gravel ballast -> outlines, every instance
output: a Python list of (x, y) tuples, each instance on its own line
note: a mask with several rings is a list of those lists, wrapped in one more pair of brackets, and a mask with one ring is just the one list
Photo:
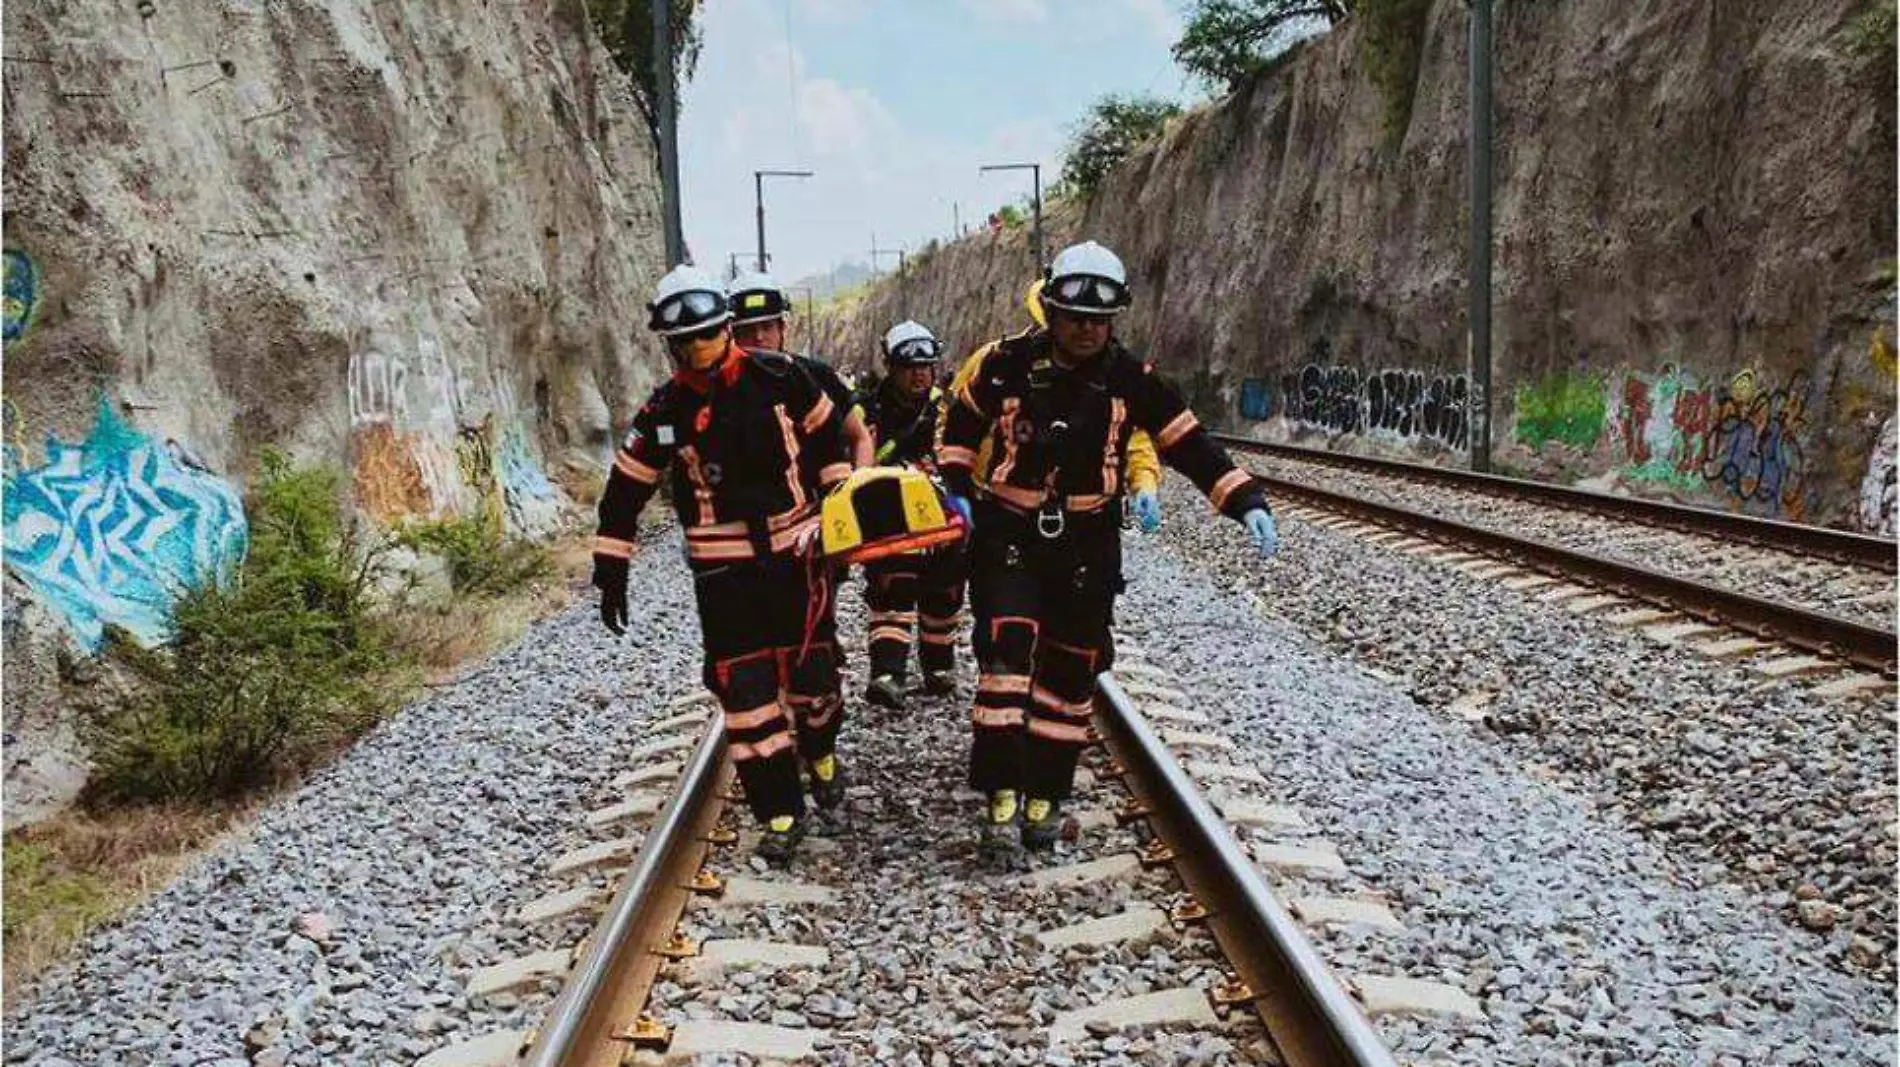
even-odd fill
[(1236, 459), (1263, 474), (1537, 540), (1657, 570), (1753, 596), (1837, 615), (1866, 625), (1893, 627), (1895, 579), (1891, 573), (1725, 540), (1713, 535), (1683, 532), (1512, 497), (1409, 478), (1404, 480), (1329, 464), (1236, 450)]
[[(1321, 557), (1338, 549), (1295, 522), (1282, 523), (1288, 552), (1266, 567), (1252, 560), (1243, 530), (1229, 521), (1199, 518), (1206, 505), (1178, 494), (1163, 543), (1132, 552), (1123, 630), (1178, 670), (1225, 732), (1249, 752), (1270, 783), (1264, 798), (1297, 806), (1311, 825), (1309, 835), (1336, 845), (1356, 883), (1381, 895), (1409, 929), (1405, 935), (1353, 932), (1320, 938), (1321, 950), (1342, 973), (1405, 974), (1455, 984), (1480, 999), (1488, 1021), (1464, 1025), (1386, 1020), (1381, 1028), (1403, 1056), (1473, 1064), (1892, 1064), (1894, 996), (1878, 982), (1840, 973), (1832, 965), (1829, 941), (1786, 925), (1759, 899), (1728, 884), (1699, 885), (1677, 856), (1522, 761), (1513, 747), (1490, 744), (1426, 709), (1386, 681), (1344, 665), (1278, 616), (1287, 605), (1268, 597), (1264, 614), (1248, 585), (1318, 568), (1370, 597), (1384, 577), (1360, 559)], [(1226, 592), (1216, 590), (1197, 567), (1218, 559)], [(1282, 890), (1297, 896), (1309, 888), (1291, 881)]]
[[(1250, 558), (1243, 531), (1174, 491), (1163, 537), (1132, 539), (1121, 630), (1167, 667), (1241, 750), (1228, 758), (1267, 775), (1260, 798), (1299, 806), (1312, 837), (1335, 844), (1351, 871), (1347, 884), (1282, 883), (1285, 893), (1368, 891), (1383, 896), (1409, 932), (1314, 932), (1342, 974), (1405, 975), (1454, 984), (1481, 1000), (1486, 1021), (1381, 1020), (1401, 1059), (1472, 1063), (1892, 1063), (1891, 993), (1850, 971), (1848, 918), (1826, 937), (1803, 931), (1678, 833), (1636, 829), (1641, 802), (1562, 760), (1568, 732), (1499, 735), (1434, 709), (1469, 680), (1417, 671), (1408, 691), (1334, 658), (1340, 620), (1373, 634), (1372, 604), (1404, 603), (1419, 652), (1490, 672), (1482, 635), (1511, 635), (1541, 656), (1525, 620), (1503, 613), (1474, 631), (1475, 598), (1498, 596), (1453, 573), (1408, 590), (1422, 564), (1286, 521), (1287, 556), (1264, 567)], [(528, 929), (510, 917), (520, 906), (564, 887), (545, 872), (552, 856), (610, 834), (585, 827), (585, 814), (617, 798), (607, 784), (673, 700), (698, 688), (696, 626), (675, 536), (653, 543), (633, 561), (634, 631), (614, 640), (598, 625), (591, 596), (452, 685), (411, 706), (124, 922), (102, 933), (7, 1018), (6, 1062), (45, 1064), (403, 1064), (450, 1041), (537, 1023), (551, 989), (477, 1000), (465, 993), (471, 969), (576, 940), (592, 923), (586, 916)], [(973, 862), (977, 799), (963, 789), (971, 676), (965, 645), (960, 694), (893, 712), (865, 709), (853, 675), (841, 752), (854, 779), (846, 824), (811, 840), (791, 872), (760, 871), (742, 852), (721, 851), (715, 870), (830, 887), (835, 904), (689, 911), (692, 936), (761, 938), (827, 947), (825, 967), (757, 975), (715, 988), (673, 971), (656, 989), (654, 1011), (672, 1021), (716, 1017), (821, 1029), (824, 1063), (1258, 1063), (1259, 1030), (1245, 1020), (1208, 1031), (1094, 1032), (1052, 1051), (1044, 1031), (1057, 1012), (1181, 984), (1208, 990), (1227, 976), (1204, 933), (1192, 929), (1101, 948), (1043, 949), (1034, 933), (1144, 903), (1166, 907), (1179, 887), (1158, 871), (1062, 891), (1030, 889), (1019, 875), (978, 872)], [(1567, 663), (1586, 676), (1629, 652), (1616, 632), (1564, 614), (1551, 619)], [(1830, 745), (1825, 733), (1782, 741), (1866, 775), (1847, 794), (1888, 782), (1849, 721)], [(1052, 867), (1134, 848), (1132, 829), (1089, 829), (1034, 865)], [(1645, 695), (1709, 683), (1670, 652), (1625, 680)], [(1580, 716), (1577, 678), (1542, 680), (1541, 714)], [(854, 583), (841, 596), (854, 665), (862, 666), (862, 594)], [(1117, 806), (1120, 789), (1102, 782), (1076, 803), (1076, 812)], [(1388, 671), (1405, 671), (1404, 643), (1375, 637)], [(1788, 685), (1754, 698), (1780, 709), (1803, 691)], [(1893, 907), (1890, 878), (1866, 913)], [(1719, 782), (1699, 781), (1726, 818)], [(1856, 857), (1831, 869), (1852, 876), (1868, 866)], [(1813, 873), (1836, 902), (1836, 876)]]

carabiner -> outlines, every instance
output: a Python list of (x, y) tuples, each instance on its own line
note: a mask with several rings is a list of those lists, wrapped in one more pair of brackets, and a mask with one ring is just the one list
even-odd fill
[(1066, 527), (1065, 515), (1059, 504), (1053, 502), (1044, 506), (1037, 516), (1037, 530), (1046, 539), (1055, 539), (1061, 537)]

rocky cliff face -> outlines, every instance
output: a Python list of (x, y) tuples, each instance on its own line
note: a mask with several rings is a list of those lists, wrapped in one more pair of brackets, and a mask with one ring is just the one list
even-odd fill
[[(1860, 1), (1576, 2), (1501, 4), (1496, 51), (1494, 456), (1503, 469), (1786, 518), (1893, 532), (1894, 514), (1894, 87), (1892, 50), (1864, 45), (1868, 6)], [(1085, 235), (1114, 247), (1129, 265), (1138, 296), (1122, 332), (1188, 386), (1204, 418), (1255, 436), (1459, 462), (1466, 451), (1467, 72), (1464, 4), (1441, 0), (1430, 12), (1409, 120), (1395, 139), (1385, 130), (1385, 98), (1364, 78), (1357, 28), (1349, 22), (1255, 85), (1173, 125), (1163, 139), (1119, 168), (1092, 202), (1052, 220), (1049, 249)], [(1026, 324), (1019, 298), (1033, 273), (1024, 233), (972, 237), (942, 249), (899, 287), (891, 282), (817, 324), (820, 339), (844, 359), (870, 359), (878, 332), (907, 313), (941, 331), (958, 350)]]
[[(240, 490), (266, 445), (349, 470), (356, 505), (374, 519), (481, 514), (524, 535), (546, 534), (570, 506), (561, 483), (595, 478), (615, 424), (657, 379), (662, 360), (641, 329), (643, 300), (662, 269), (657, 171), (643, 120), (575, 0), (469, 4), (422, 0), (142, 0), (138, 3), (35, 0), (5, 7), (5, 379), (8, 732), (17, 743), (44, 726), (59, 705), (36, 617), (59, 624), (68, 642), (90, 648), (108, 623), (158, 637), (168, 588), (198, 582), (241, 557), (245, 533)], [(10, 769), (9, 818), (24, 810)]]

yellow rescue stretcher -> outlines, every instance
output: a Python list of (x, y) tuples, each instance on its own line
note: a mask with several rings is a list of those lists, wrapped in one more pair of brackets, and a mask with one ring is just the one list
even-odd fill
[(862, 563), (897, 555), (916, 554), (956, 542), (965, 536), (966, 526), (961, 516), (946, 508), (941, 491), (926, 473), (908, 467), (876, 466), (857, 470), (827, 496), (821, 509), (821, 542), (823, 555), (848, 563)]

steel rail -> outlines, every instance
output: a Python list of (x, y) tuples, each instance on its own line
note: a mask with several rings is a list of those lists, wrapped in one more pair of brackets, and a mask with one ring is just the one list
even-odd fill
[(1758, 598), (1638, 566), (1429, 514), (1254, 472), (1275, 493), (1383, 525), (1399, 527), (1511, 559), (1536, 570), (1592, 582), (1628, 597), (1645, 600), (1707, 622), (1718, 623), (1890, 676), (1895, 673), (1896, 633), (1830, 615)]
[(1163, 841), (1172, 848), (1172, 859), (1184, 883), (1207, 913), (1207, 922), (1221, 948), (1248, 987), (1248, 997), (1289, 1067), (1396, 1067), (1396, 1061), (1353, 1000), (1339, 984), (1292, 917), (1277, 902), (1223, 820), (1212, 809), (1114, 679), (1106, 674), (1097, 678), (1096, 721), (1098, 731), (1124, 771), (1127, 786)]
[(1900, 568), (1900, 543), (1886, 538), (1823, 527), (1754, 517), (1716, 510), (1447, 467), (1294, 446), (1214, 432), (1211, 436), (1223, 444), (1240, 450), (1394, 476), (1413, 477), (1479, 491), (1553, 503), (1574, 510), (1585, 510), (1626, 518), (1666, 528), (1801, 553), (1891, 573)]
[(703, 863), (734, 771), (726, 756), (724, 724), (717, 714), (709, 714), (709, 723), (670, 800), (651, 827), (630, 874), (612, 900), (606, 916), (557, 997), (522, 1062), (525, 1067), (618, 1067), (631, 1045), (631, 1029), (665, 958), (658, 954), (693, 891), (687, 882)]

